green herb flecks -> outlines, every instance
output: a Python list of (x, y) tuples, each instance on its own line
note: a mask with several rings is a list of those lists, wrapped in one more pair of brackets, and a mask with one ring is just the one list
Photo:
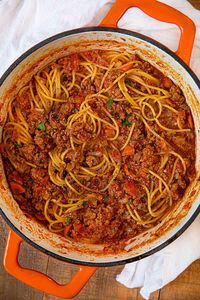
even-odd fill
[(39, 123), (37, 126), (37, 127), (39, 130), (44, 132), (45, 130), (46, 132), (46, 128), (44, 123)]
[(139, 139), (144, 139), (145, 135), (144, 137), (144, 134), (140, 134), (139, 137)]
[(70, 225), (72, 221), (72, 218), (68, 217), (66, 219), (66, 225)]
[(129, 199), (128, 202), (129, 205), (132, 204), (134, 199)]
[(63, 175), (65, 178), (68, 174), (68, 171), (66, 170), (63, 171)]
[(108, 196), (106, 196), (108, 195), (104, 196), (103, 201), (104, 203), (108, 203)]
[(20, 143), (16, 143), (15, 146), (17, 148), (21, 148), (22, 146), (22, 144)]
[(87, 201), (83, 201), (82, 204), (83, 207), (86, 207), (87, 205)]
[(130, 86), (132, 85), (132, 84), (131, 80), (127, 79), (125, 80), (125, 84), (126, 84)]
[(113, 102), (114, 102), (113, 98), (109, 98), (107, 101), (107, 107), (110, 109), (112, 109)]
[(125, 118), (122, 122), (122, 125), (125, 126), (129, 127), (132, 126), (132, 122), (129, 122), (129, 117), (132, 115), (127, 113), (126, 112), (126, 117)]
[(146, 199), (146, 195), (143, 195), (141, 198), (142, 201), (145, 201)]

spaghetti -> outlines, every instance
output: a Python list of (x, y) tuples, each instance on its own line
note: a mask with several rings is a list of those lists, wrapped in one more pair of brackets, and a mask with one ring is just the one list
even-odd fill
[(37, 73), (32, 78), (8, 104), (8, 115), (3, 132), (3, 155), (7, 177), (14, 196), (20, 207), (30, 216), (34, 216), (53, 232), (60, 233), (67, 237), (80, 241), (88, 240), (93, 243), (115, 244), (115, 251), (122, 249), (127, 240), (162, 221), (170, 211), (182, 198), (187, 187), (195, 174), (195, 136), (191, 113), (182, 92), (173, 82), (154, 67), (136, 54), (126, 52), (93, 50), (67, 56), (51, 63)]

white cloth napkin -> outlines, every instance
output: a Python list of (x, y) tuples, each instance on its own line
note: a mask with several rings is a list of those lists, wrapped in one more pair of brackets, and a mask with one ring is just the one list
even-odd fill
[[(16, 58), (32, 46), (44, 39), (57, 33), (67, 30), (85, 26), (96, 26), (109, 10), (116, 0), (27, 0), (0, 0), (0, 39), (1, 43), (0, 50), (0, 76)], [(141, 287), (141, 294), (145, 299), (149, 298), (150, 293), (162, 287), (178, 276), (187, 266), (200, 257), (200, 215), (181, 237), (180, 237), (169, 246), (153, 255), (137, 262), (126, 265), (122, 272), (117, 277), (117, 281), (130, 288)], [(123, 16), (119, 23), (119, 27), (128, 29), (145, 34), (161, 42), (173, 50), (176, 50), (179, 36), (179, 32), (175, 25), (158, 22), (147, 16), (142, 12), (136, 8), (132, 8)], [(185, 0), (161, 0), (166, 3), (176, 8), (190, 17), (195, 23), (197, 27), (197, 32), (191, 62), (191, 67), (200, 79), (200, 11), (196, 10)]]
[(126, 265), (122, 271), (121, 274), (117, 275), (117, 280), (124, 285), (129, 288), (133, 288), (142, 287), (140, 291), (141, 295), (146, 299), (149, 299), (150, 293), (151, 293), (161, 288), (173, 280), (180, 274), (194, 261), (200, 257), (200, 217), (197, 217), (195, 221), (191, 225), (178, 239), (168, 246), (160, 251), (152, 255), (137, 262), (131, 263)]

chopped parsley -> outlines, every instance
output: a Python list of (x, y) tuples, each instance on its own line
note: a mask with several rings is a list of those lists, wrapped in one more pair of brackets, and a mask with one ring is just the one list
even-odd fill
[(86, 207), (87, 205), (87, 201), (83, 201), (82, 204), (83, 207)]
[(43, 123), (39, 123), (37, 126), (37, 128), (41, 131), (45, 131), (46, 129), (45, 124)]
[(133, 199), (129, 199), (128, 202), (129, 206), (131, 203), (132, 205)]
[(131, 85), (131, 80), (127, 79), (125, 80), (125, 84), (129, 85), (130, 87)]
[(77, 113), (79, 110), (77, 108), (73, 108), (72, 111), (72, 113)]
[(107, 106), (110, 110), (112, 108), (113, 102), (114, 101), (113, 98), (109, 98), (107, 101)]
[(143, 195), (141, 198), (142, 201), (146, 200), (146, 195)]
[(140, 134), (139, 137), (139, 139), (144, 139), (145, 135), (144, 137), (144, 134)]
[(16, 143), (15, 146), (17, 148), (21, 148), (22, 146), (22, 144), (20, 143)]
[(72, 221), (72, 218), (68, 217), (66, 219), (66, 225), (70, 225)]
[(67, 170), (64, 170), (63, 172), (63, 176), (66, 177), (68, 174)]
[(106, 196), (108, 195), (104, 196), (103, 201), (104, 203), (108, 203), (108, 196)]
[(131, 115), (131, 114), (126, 113), (126, 116), (124, 120), (122, 120), (122, 125), (124, 126), (128, 126), (128, 127), (132, 126), (132, 123), (128, 121), (130, 120), (128, 120)]

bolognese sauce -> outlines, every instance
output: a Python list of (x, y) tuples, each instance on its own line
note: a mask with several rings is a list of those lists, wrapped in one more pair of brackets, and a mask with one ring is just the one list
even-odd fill
[(109, 245), (115, 243), (116, 247), (122, 247), (126, 241), (162, 221), (182, 198), (195, 173), (195, 136), (192, 114), (181, 89), (170, 79), (149, 63), (136, 54), (113, 51), (94, 50), (86, 52), (76, 53), (59, 59), (48, 65), (36, 74), (31, 79), (8, 104), (8, 115), (3, 132), (3, 157), (7, 179), (14, 197), (26, 215), (37, 219), (52, 231), (64, 235), (67, 239), (98, 244), (103, 243)]

